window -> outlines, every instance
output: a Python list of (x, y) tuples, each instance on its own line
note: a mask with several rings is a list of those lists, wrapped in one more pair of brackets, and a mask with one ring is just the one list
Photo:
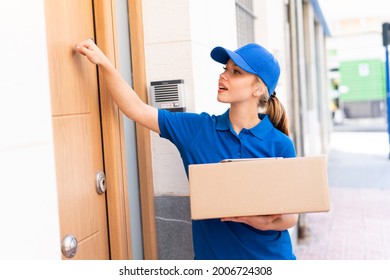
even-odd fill
[(237, 36), (238, 48), (246, 44), (254, 42), (254, 21), (255, 17), (253, 13), (253, 5), (252, 0), (236, 0), (236, 10), (237, 32)]

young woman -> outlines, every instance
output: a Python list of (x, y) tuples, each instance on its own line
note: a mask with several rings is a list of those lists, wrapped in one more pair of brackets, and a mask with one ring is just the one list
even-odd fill
[[(228, 158), (295, 157), (294, 145), (288, 136), (288, 131), (286, 115), (274, 92), (280, 73), (279, 64), (267, 50), (256, 44), (249, 44), (233, 51), (220, 47), (213, 48), (211, 56), (214, 60), (225, 65), (218, 81), (218, 102), (230, 103), (230, 108), (222, 115), (217, 116), (204, 113), (200, 114), (190, 113), (174, 113), (164, 110), (159, 110), (142, 102), (134, 91), (123, 79), (107, 58), (91, 39), (87, 39), (74, 48), (102, 70), (105, 81), (113, 98), (123, 113), (131, 119), (152, 130), (174, 143), (180, 152), (187, 175), (189, 164), (215, 163)], [(298, 214), (234, 217), (193, 221), (192, 224), (195, 259), (295, 259), (288, 229), (297, 224)], [(259, 114), (259, 107), (264, 110), (266, 114)], [(260, 171), (258, 176), (268, 176)]]

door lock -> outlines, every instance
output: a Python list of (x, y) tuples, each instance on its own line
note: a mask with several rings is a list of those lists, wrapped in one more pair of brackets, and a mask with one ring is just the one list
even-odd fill
[(103, 171), (99, 171), (96, 175), (96, 190), (98, 194), (101, 194), (105, 192), (106, 190), (106, 180), (105, 173)]

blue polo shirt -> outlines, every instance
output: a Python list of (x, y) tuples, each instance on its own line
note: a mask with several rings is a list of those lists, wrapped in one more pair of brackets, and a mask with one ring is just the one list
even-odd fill
[[(178, 148), (188, 177), (188, 165), (193, 164), (216, 163), (224, 159), (248, 158), (283, 157), (295, 157), (295, 149), (293, 143), (289, 137), (280, 131), (274, 128), (267, 115), (258, 114), (261, 121), (257, 126), (250, 129), (242, 129), (238, 135), (233, 129), (229, 119), (229, 109), (221, 116), (210, 115), (206, 113), (197, 114), (193, 113), (174, 113), (164, 110), (159, 110), (158, 117), (160, 136), (169, 140)], [(264, 259), (268, 260), (281, 259), (295, 259), (290, 236), (288, 231), (261, 231), (242, 223), (230, 222), (222, 222), (218, 219), (209, 219), (205, 220), (192, 220), (193, 240), (195, 259)], [(261, 174), (261, 169), (258, 176), (267, 176), (267, 174)]]

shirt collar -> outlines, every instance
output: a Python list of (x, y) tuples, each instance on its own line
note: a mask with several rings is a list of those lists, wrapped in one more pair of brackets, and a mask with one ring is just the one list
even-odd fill
[(219, 130), (230, 130), (231, 126), (231, 124), (229, 118), (229, 113), (230, 109), (228, 109), (224, 114), (217, 116), (217, 120), (216, 129)]
[[(274, 127), (269, 119), (268, 115), (264, 114), (259, 114), (259, 118), (261, 119), (261, 122), (257, 125), (249, 130), (252, 134), (261, 140), (263, 140)], [(229, 130), (232, 128), (229, 117), (229, 108), (225, 113), (219, 116), (217, 116), (217, 122), (216, 129), (221, 131), (225, 130)]]
[(259, 114), (259, 118), (261, 119), (261, 122), (257, 125), (249, 130), (254, 135), (261, 140), (264, 140), (269, 133), (274, 127), (270, 120), (269, 119), (268, 115), (264, 114)]

